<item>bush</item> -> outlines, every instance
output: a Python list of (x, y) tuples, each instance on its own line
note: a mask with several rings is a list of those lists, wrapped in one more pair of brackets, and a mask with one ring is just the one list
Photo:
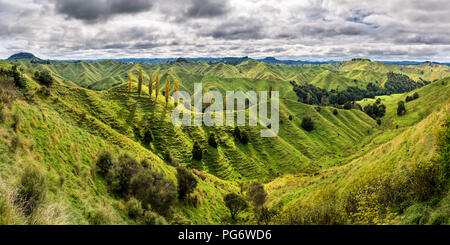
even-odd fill
[(307, 116), (303, 118), (301, 126), (303, 126), (301, 127), (307, 131), (312, 131), (314, 128), (314, 123), (311, 117)]
[(166, 162), (167, 163), (172, 166), (173, 166), (173, 157), (171, 151), (168, 149), (167, 148), (164, 152), (164, 156), (163, 154), (164, 159)]
[(412, 96), (408, 96), (405, 98), (405, 102), (409, 102), (413, 100), (413, 97)]
[(257, 221), (258, 225), (269, 225), (269, 224), (272, 219), (277, 213), (276, 211), (272, 209), (272, 210), (266, 207), (261, 207), (263, 208), (257, 209), (255, 211), (255, 217)]
[(289, 120), (292, 121), (293, 120), (293, 116), (291, 115), (289, 115)]
[(193, 158), (194, 159), (200, 161), (201, 161), (201, 160), (203, 156), (203, 151), (198, 142), (195, 142), (193, 146), (192, 152)]
[(144, 225), (167, 225), (167, 221), (161, 216), (154, 212), (150, 210), (146, 210), (148, 211), (145, 211), (142, 221)]
[(138, 162), (133, 158), (126, 154), (123, 154), (119, 159), (117, 164), (112, 167), (108, 173), (106, 178), (107, 182), (110, 186), (112, 191), (123, 196), (129, 195), (130, 188), (130, 184), (132, 177), (142, 169)]
[(98, 173), (103, 176), (106, 176), (110, 169), (115, 165), (115, 161), (113, 156), (111, 152), (104, 150), (100, 153), (96, 165)]
[(194, 191), (196, 187), (198, 182), (194, 175), (185, 167), (179, 166), (181, 167), (177, 167), (177, 171), (178, 191), (178, 198), (183, 201), (186, 197), (188, 195)]
[(246, 132), (241, 132), (240, 137), (239, 139), (241, 143), (245, 145), (248, 144), (249, 140), (248, 135)]
[(142, 141), (145, 146), (149, 146), (149, 145), (153, 140), (153, 135), (150, 129), (146, 128), (148, 129), (145, 129), (144, 135)]
[(405, 114), (406, 114), (406, 110), (405, 103), (404, 101), (400, 101), (398, 102), (397, 115), (401, 116)]
[(233, 133), (233, 134), (236, 139), (240, 139), (241, 135), (241, 133), (239, 127), (235, 127)]
[(143, 206), (145, 207), (149, 205), (155, 210), (159, 213), (163, 215), (167, 215), (170, 209), (175, 202), (176, 198), (176, 192), (175, 187), (172, 181), (165, 179), (161, 173), (154, 173), (144, 170), (142, 170), (135, 174), (131, 180), (130, 185), (130, 189), (133, 196), (137, 199), (141, 201)]
[(419, 95), (416, 91), (413, 95), (413, 99), (418, 99), (419, 97)]
[(381, 99), (379, 98), (378, 98), (375, 103), (378, 105), (381, 103)]
[(267, 194), (268, 193), (264, 190), (264, 186), (260, 183), (256, 182), (253, 182), (247, 186), (246, 189), (246, 194), (248, 199), (252, 202), (254, 207), (258, 208), (262, 207), (266, 200)]
[(23, 202), (25, 214), (29, 215), (32, 214), (36, 207), (44, 201), (46, 197), (47, 185), (45, 177), (37, 168), (28, 165), (25, 169), (20, 179), (18, 192), (20, 201)]
[(235, 193), (228, 193), (224, 198), (225, 204), (228, 209), (229, 209), (230, 213), (232, 219), (235, 220), (236, 216), (241, 212), (247, 209), (248, 207), (248, 205), (244, 199), (244, 198), (239, 195)]
[(343, 108), (347, 110), (353, 109), (351, 108), (353, 107), (352, 102), (349, 101), (345, 103)]
[(334, 109), (333, 112), (334, 115), (338, 115), (338, 110), (336, 109)]
[(126, 204), (126, 209), (127, 213), (130, 218), (135, 220), (143, 215), (144, 211), (142, 207), (142, 205), (140, 201), (134, 198), (129, 199)]
[(377, 119), (377, 124), (380, 125), (382, 124), (382, 121), (379, 119)]
[(37, 71), (35, 74), (35, 79), (41, 84), (47, 86), (47, 87), (52, 85), (54, 81), (52, 76), (51, 75), (50, 71), (46, 70), (44, 70), (40, 72)]
[(213, 133), (211, 133), (209, 137), (208, 142), (211, 147), (217, 148), (218, 145), (216, 141), (215, 134)]

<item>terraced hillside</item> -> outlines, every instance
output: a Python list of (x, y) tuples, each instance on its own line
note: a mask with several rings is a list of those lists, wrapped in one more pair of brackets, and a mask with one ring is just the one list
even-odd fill
[[(24, 85), (14, 82), (15, 77), (5, 71), (0, 76), (2, 105), (0, 127), (1, 138), (0, 159), (0, 210), (6, 215), (0, 215), (0, 224), (24, 223), (29, 224), (134, 224), (140, 222), (130, 215), (130, 196), (121, 196), (110, 191), (108, 177), (99, 175), (96, 163), (101, 152), (107, 150), (117, 156), (128, 154), (142, 165), (177, 184), (175, 165), (187, 166), (194, 175), (199, 184), (189, 200), (174, 202), (171, 215), (161, 214), (169, 224), (187, 224), (256, 223), (252, 209), (245, 211), (237, 221), (230, 220), (223, 198), (226, 194), (242, 192), (243, 185), (253, 181), (263, 182), (268, 193), (267, 207), (277, 213), (270, 223), (319, 224), (415, 223), (448, 223), (448, 184), (439, 179), (445, 171), (435, 167), (442, 163), (440, 144), (444, 127), (440, 127), (448, 116), (450, 82), (448, 78), (437, 81), (409, 93), (379, 97), (386, 106), (386, 114), (381, 119), (381, 124), (358, 109), (340, 109), (329, 106), (316, 106), (300, 103), (289, 81), (311, 83), (326, 89), (337, 89), (364, 84), (362, 77), (369, 76), (383, 78), (390, 70), (374, 71), (368, 66), (360, 73), (357, 67), (346, 72), (344, 67), (308, 66), (277, 66), (248, 60), (236, 66), (190, 62), (172, 62), (158, 65), (138, 64), (122, 64), (111, 61), (88, 63), (83, 62), (75, 63), (59, 62), (46, 65), (20, 61), (18, 71), (25, 78)], [(240, 131), (248, 134), (248, 143), (241, 142), (236, 136), (234, 127), (174, 127), (171, 122), (172, 103), (166, 105), (162, 94), (150, 94), (146, 85), (149, 72), (160, 72), (162, 81), (166, 81), (166, 75), (181, 81), (180, 89), (193, 94), (194, 82), (201, 82), (204, 90), (217, 90), (223, 93), (228, 90), (257, 91), (268, 90), (269, 86), (280, 92), (280, 127), (278, 137), (262, 139), (259, 134), (263, 127), (239, 127)], [(27, 168), (36, 168), (46, 179), (46, 198), (32, 215), (27, 215), (17, 198), (22, 175)], [(128, 92), (128, 73), (133, 72), (135, 78), (140, 67), (145, 71), (143, 93), (138, 96), (136, 80), (132, 84), (132, 92)], [(55, 79), (51, 86), (45, 86), (36, 81), (35, 71), (50, 69)], [(407, 113), (401, 117), (396, 114), (398, 101), (415, 92), (421, 97), (406, 104)], [(308, 116), (312, 118), (315, 128), (309, 132), (302, 128), (302, 120)], [(201, 160), (193, 159), (193, 148), (197, 142), (203, 151)], [(1, 69), (8, 72), (16, 62), (0, 62)], [(207, 138), (214, 132), (218, 147), (212, 147)], [(370, 66), (378, 66), (376, 62), (352, 61)], [(357, 103), (364, 106), (375, 101), (366, 99)], [(440, 77), (447, 73), (443, 67), (437, 67), (444, 73), (432, 76)], [(102, 89), (96, 92), (82, 87)], [(417, 211), (427, 209), (427, 215)]]
[(249, 59), (237, 65), (233, 65), (221, 63), (215, 64), (209, 64), (202, 62), (170, 62), (157, 65), (132, 63), (121, 63), (113, 61), (87, 62), (55, 62), (48, 65), (31, 63), (27, 61), (18, 62), (23, 65), (35, 69), (49, 68), (57, 77), (71, 81), (83, 87), (100, 90), (107, 89), (127, 81), (129, 73), (133, 73), (136, 81), (139, 67), (143, 68), (145, 72), (144, 77), (147, 81), (149, 72), (159, 72), (164, 77), (168, 74), (188, 84), (205, 79), (248, 79), (270, 81), (276, 83), (294, 81), (300, 84), (310, 84), (327, 90), (336, 89), (343, 90), (350, 86), (364, 88), (370, 83), (382, 86), (387, 79), (386, 73), (391, 72), (406, 75), (417, 82), (422, 79), (426, 81), (433, 81), (450, 76), (450, 70), (449, 66), (430, 63), (424, 63), (420, 65), (402, 66), (364, 60), (359, 60), (321, 65), (278, 65), (259, 62)]

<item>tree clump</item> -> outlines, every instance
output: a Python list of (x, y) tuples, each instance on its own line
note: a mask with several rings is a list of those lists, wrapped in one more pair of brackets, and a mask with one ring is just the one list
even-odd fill
[(197, 142), (195, 142), (193, 146), (192, 153), (193, 159), (198, 160), (196, 161), (201, 161), (203, 156), (203, 151), (199, 143)]
[(397, 115), (401, 116), (406, 114), (406, 110), (405, 103), (404, 101), (399, 101), (398, 104), (397, 111)]
[(230, 213), (232, 219), (235, 220), (237, 215), (248, 208), (248, 205), (243, 197), (235, 193), (228, 193), (224, 198), (225, 204), (228, 209), (229, 209)]
[(177, 175), (176, 175), (178, 183), (178, 197), (180, 200), (184, 200), (189, 194), (193, 193), (196, 187), (198, 182), (194, 175), (185, 167), (181, 166), (177, 167)]
[(309, 132), (310, 130), (311, 132), (314, 128), (314, 123), (311, 117), (307, 116), (303, 118), (301, 126), (302, 126), (302, 128)]

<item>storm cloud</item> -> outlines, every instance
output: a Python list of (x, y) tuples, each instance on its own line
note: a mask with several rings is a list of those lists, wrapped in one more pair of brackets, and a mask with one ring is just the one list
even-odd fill
[(94, 22), (108, 19), (121, 14), (131, 14), (136, 13), (145, 12), (151, 9), (154, 3), (150, 0), (131, 0), (133, 1), (125, 0), (87, 0), (89, 1), (81, 0), (55, 0), (55, 6), (57, 12), (71, 18), (82, 20), (88, 22)]
[(32, 52), (41, 58), (60, 59), (107, 58), (134, 57), (138, 58), (163, 57), (250, 56), (257, 59), (272, 56), (281, 59), (345, 60), (355, 57), (364, 57), (379, 60), (430, 60), (450, 62), (450, 1), (446, 0), (394, 0), (387, 3), (383, 0), (363, 0), (359, 1), (337, 0), (310, 0), (306, 1), (290, 0), (183, 0), (34, 0), (0, 0), (0, 58), (6, 58), (15, 52), (24, 51)]

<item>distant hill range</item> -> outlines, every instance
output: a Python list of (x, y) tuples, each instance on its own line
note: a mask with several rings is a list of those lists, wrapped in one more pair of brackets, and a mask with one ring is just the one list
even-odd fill
[[(252, 59), (247, 56), (241, 57), (220, 57), (216, 58), (212, 57), (184, 58), (183, 57), (177, 58), (131, 58), (109, 59), (93, 59), (71, 60), (44, 60), (37, 57), (31, 53), (22, 52), (13, 55), (8, 58), (7, 61), (29, 60), (33, 63), (48, 64), (52, 62), (58, 62), (62, 61), (67, 62), (96, 62), (108, 60), (111, 60), (122, 63), (137, 63), (160, 64), (174, 62), (204, 62), (210, 64), (215, 64), (222, 63), (232, 65), (238, 65), (243, 62), (249, 60), (253, 60), (270, 64), (299, 65), (314, 65), (327, 64), (340, 63), (341, 61), (332, 60), (324, 61), (294, 60), (280, 60), (274, 57), (267, 57), (260, 59)], [(450, 63), (443, 63), (427, 61), (423, 62), (417, 61), (377, 61), (382, 63), (409, 66), (407, 65), (434, 64), (438, 64), (450, 66)], [(361, 58), (355, 58), (351, 61), (370, 61), (369, 59)]]

